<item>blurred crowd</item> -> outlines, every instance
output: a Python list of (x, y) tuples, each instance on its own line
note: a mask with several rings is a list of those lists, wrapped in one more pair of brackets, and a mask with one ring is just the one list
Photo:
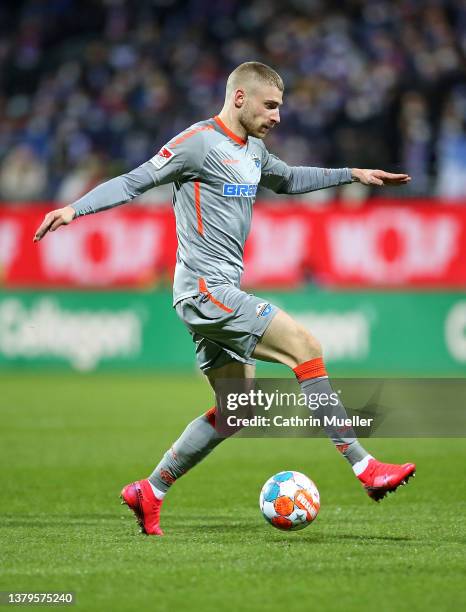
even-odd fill
[[(408, 196), (438, 195), (448, 198), (460, 198), (466, 191), (466, 0), (217, 0), (20, 0), (0, 3), (0, 200), (19, 201), (47, 199), (69, 202), (107, 178), (129, 170), (149, 159), (165, 142), (188, 125), (217, 113), (223, 104), (225, 80), (229, 72), (242, 61), (260, 60), (274, 67), (284, 78), (286, 89), (281, 125), (267, 139), (268, 149), (294, 165), (375, 167), (411, 173), (413, 181), (402, 193)], [(153, 190), (149, 200), (167, 199), (166, 191)], [(349, 190), (347, 197), (359, 198), (357, 192)]]

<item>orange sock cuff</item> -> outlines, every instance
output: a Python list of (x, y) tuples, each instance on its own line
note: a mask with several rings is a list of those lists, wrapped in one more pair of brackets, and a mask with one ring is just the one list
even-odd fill
[(205, 411), (205, 415), (210, 425), (215, 429), (216, 421), (216, 406), (215, 406), (211, 408), (206, 412)]
[(298, 365), (295, 369), (294, 367), (293, 370), (299, 383), (304, 381), (310, 379), (327, 376), (327, 372), (322, 357), (318, 357)]

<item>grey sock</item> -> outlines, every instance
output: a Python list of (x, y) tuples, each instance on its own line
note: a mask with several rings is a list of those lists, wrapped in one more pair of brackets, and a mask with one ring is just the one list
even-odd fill
[[(323, 427), (327, 435), (332, 441), (336, 447), (352, 466), (354, 465), (369, 455), (357, 440), (355, 432), (351, 427), (343, 431), (338, 427), (328, 425)], [(324, 394), (329, 395), (334, 392), (327, 376), (318, 378), (313, 378), (302, 381), (300, 385), (303, 393), (307, 395), (314, 394)], [(313, 411), (314, 416), (323, 421), (325, 416), (330, 417), (335, 416), (339, 419), (349, 418), (342, 403), (340, 401), (335, 405), (320, 406), (317, 410)]]
[(177, 479), (207, 456), (224, 438), (220, 437), (214, 428), (210, 423), (206, 415), (201, 415), (189, 424), (181, 435), (172, 446), (165, 454), (160, 462), (149, 477), (149, 481), (160, 491), (166, 492), (173, 483)]

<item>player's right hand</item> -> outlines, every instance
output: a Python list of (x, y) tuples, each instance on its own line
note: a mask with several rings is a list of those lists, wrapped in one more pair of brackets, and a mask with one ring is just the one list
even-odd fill
[(66, 207), (54, 210), (46, 214), (42, 223), (36, 231), (32, 242), (38, 242), (43, 238), (48, 231), (54, 231), (62, 225), (68, 225), (75, 218), (75, 210), (70, 206), (66, 206)]

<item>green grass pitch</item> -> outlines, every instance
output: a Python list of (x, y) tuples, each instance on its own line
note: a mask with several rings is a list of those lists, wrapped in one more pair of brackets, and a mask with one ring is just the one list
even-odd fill
[[(188, 421), (212, 405), (211, 394), (205, 382), (197, 376), (3, 374), (0, 378), (0, 464), (1, 468), (0, 591), (75, 591), (77, 610), (316, 610), (401, 611), (465, 609), (465, 549), (466, 447), (462, 439), (367, 440), (367, 449), (386, 461), (416, 461), (418, 477), (378, 504), (368, 499), (346, 464), (326, 440), (233, 439), (225, 442), (202, 464), (181, 479), (167, 496), (162, 521), (166, 536), (162, 539), (142, 536), (128, 510), (119, 504), (118, 494), (125, 483), (146, 476)], [(264, 521), (257, 506), (260, 487), (271, 474), (284, 469), (300, 470), (314, 479), (321, 493), (322, 509), (314, 525), (294, 534), (276, 531)]]

